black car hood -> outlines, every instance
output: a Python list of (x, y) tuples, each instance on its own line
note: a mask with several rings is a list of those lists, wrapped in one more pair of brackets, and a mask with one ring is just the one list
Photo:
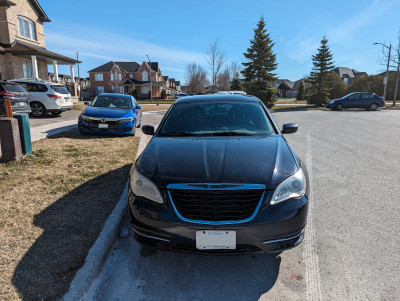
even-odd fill
[(136, 166), (139, 172), (148, 178), (160, 188), (165, 188), (168, 184), (181, 183), (234, 183), (263, 184), (269, 189), (273, 189), (283, 180), (296, 171), (298, 167), (293, 155), (286, 142), (281, 136), (260, 137), (198, 137), (194, 138), (180, 137), (154, 137), (138, 160)]

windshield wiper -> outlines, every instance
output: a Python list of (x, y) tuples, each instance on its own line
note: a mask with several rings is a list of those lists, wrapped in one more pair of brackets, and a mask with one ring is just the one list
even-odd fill
[(223, 131), (225, 132), (220, 132), (208, 133), (204, 135), (211, 136), (251, 136), (256, 134), (250, 133), (241, 132), (231, 131)]
[(162, 136), (195, 136), (191, 133), (183, 132), (175, 132), (171, 133), (162, 133)]

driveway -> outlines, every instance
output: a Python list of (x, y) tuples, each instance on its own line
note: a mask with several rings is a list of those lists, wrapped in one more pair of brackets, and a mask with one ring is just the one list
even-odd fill
[[(400, 300), (399, 274), (400, 266), (399, 239), (400, 217), (400, 179), (398, 154), (400, 143), (397, 130), (400, 126), (400, 112), (392, 111), (369, 112), (362, 110), (348, 110), (340, 112), (324, 111), (280, 112), (273, 114), (280, 126), (284, 123), (295, 122), (299, 123), (299, 132), (285, 137), (307, 166), (310, 174), (312, 189), (312, 197), (305, 241), (298, 247), (280, 254), (221, 256), (198, 255), (175, 253), (141, 247), (131, 236), (117, 239), (101, 273), (86, 296), (88, 300), (330, 300)], [(162, 118), (160, 114), (152, 123)]]

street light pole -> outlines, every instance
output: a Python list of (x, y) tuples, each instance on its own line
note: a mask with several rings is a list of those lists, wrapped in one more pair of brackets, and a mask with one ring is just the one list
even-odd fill
[(146, 55), (149, 61), (150, 76), (149, 80), (150, 78), (150, 92), (151, 104), (153, 101), (152, 86), (151, 71), (151, 63), (150, 59), (148, 55)]
[(386, 96), (388, 80), (389, 72), (389, 64), (390, 64), (391, 48), (392, 47), (391, 43), (389, 47), (382, 43), (372, 43), (375, 45), (379, 44), (387, 48), (389, 51), (387, 65), (386, 76), (384, 82), (384, 94), (383, 96), (386, 101)]

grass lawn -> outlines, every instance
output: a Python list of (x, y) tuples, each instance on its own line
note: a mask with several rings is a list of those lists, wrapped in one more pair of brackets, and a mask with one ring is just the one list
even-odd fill
[(102, 229), (104, 223), (118, 201), (127, 180), (132, 163), (134, 163), (139, 137), (118, 137), (84, 136), (71, 132), (65, 132), (49, 138), (33, 142), (33, 155), (27, 156), (18, 161), (0, 164), (1, 217), (0, 228), (0, 300), (52, 300), (59, 299), (68, 291), (69, 285), (76, 272), (83, 264), (88, 251)]

